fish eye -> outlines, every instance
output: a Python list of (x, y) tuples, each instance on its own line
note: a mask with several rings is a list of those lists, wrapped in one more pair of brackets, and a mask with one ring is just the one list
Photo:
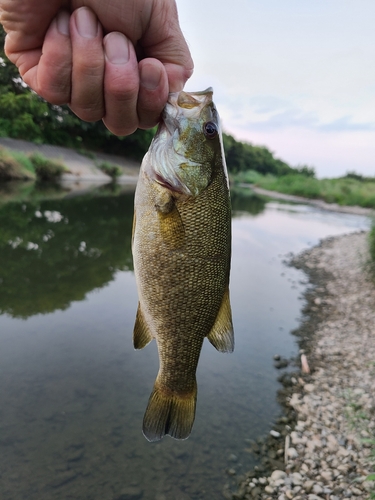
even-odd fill
[(208, 122), (206, 122), (203, 126), (203, 131), (205, 136), (209, 139), (214, 139), (218, 134), (218, 129), (216, 124), (210, 121)]

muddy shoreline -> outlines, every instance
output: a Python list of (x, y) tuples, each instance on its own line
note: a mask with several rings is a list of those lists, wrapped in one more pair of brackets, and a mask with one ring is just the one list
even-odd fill
[(234, 499), (285, 500), (340, 500), (346, 498), (368, 500), (375, 491), (375, 482), (368, 480), (368, 476), (375, 473), (375, 281), (369, 262), (367, 233), (362, 232), (324, 240), (317, 246), (291, 259), (289, 264), (303, 270), (307, 275), (310, 283), (305, 294), (302, 325), (293, 333), (297, 338), (301, 354), (307, 357), (309, 373), (302, 369), (300, 356), (291, 361), (292, 368), (280, 376), (281, 388), (278, 395), (284, 414), (278, 419), (267, 437), (252, 443), (252, 450), (261, 463), (241, 479), (237, 493), (223, 492), (225, 497)]

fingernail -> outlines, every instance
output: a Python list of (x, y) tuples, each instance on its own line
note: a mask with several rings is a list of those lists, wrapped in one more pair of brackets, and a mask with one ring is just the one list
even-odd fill
[(125, 36), (120, 33), (113, 32), (104, 37), (104, 48), (106, 56), (111, 63), (116, 64), (123, 64), (128, 62), (130, 53), (129, 46), (129, 41)]
[(159, 68), (149, 64), (146, 64), (141, 67), (140, 76), (140, 81), (142, 86), (149, 90), (155, 90), (159, 86), (161, 78), (161, 72)]
[(70, 16), (68, 12), (66, 11), (60, 11), (57, 16), (56, 20), (57, 26), (57, 28), (60, 34), (65, 35), (69, 35), (70, 31), (69, 28)]
[(85, 38), (95, 38), (98, 33), (98, 22), (96, 17), (94, 13), (90, 9), (86, 7), (81, 7), (76, 12), (76, 23), (77, 29), (80, 35)]

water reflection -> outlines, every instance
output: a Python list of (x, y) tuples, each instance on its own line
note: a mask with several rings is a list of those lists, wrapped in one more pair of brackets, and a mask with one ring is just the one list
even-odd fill
[(259, 196), (249, 189), (237, 187), (233, 187), (231, 190), (231, 201), (233, 214), (237, 214), (243, 212), (253, 215), (257, 215), (261, 213), (265, 210), (266, 202), (266, 198)]
[(66, 309), (72, 301), (83, 300), (89, 291), (102, 287), (111, 281), (118, 270), (132, 269), (131, 242), (133, 193), (119, 196), (101, 195), (97, 193), (85, 196), (67, 197), (61, 200), (48, 200), (25, 202), (11, 202), (0, 205), (0, 313), (7, 313), (14, 317), (26, 318), (34, 314), (51, 312), (58, 309)]

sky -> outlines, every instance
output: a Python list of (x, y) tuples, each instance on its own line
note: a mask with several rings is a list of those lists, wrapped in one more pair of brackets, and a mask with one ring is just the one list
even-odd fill
[(256, 145), (265, 145), (279, 158), (293, 166), (306, 165), (314, 167), (318, 177), (338, 177), (352, 170), (365, 175), (375, 176), (375, 0), (177, 0), (180, 23), (194, 60), (195, 72), (184, 88), (189, 91), (203, 90), (211, 85), (214, 89), (214, 100), (222, 120), (224, 130), (240, 140), (244, 140)]

